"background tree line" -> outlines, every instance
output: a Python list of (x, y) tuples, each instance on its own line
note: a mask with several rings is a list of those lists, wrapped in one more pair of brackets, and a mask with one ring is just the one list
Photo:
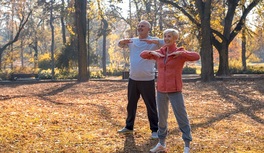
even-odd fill
[[(118, 40), (125, 37), (132, 37), (136, 36), (136, 26), (140, 20), (144, 19), (149, 21), (152, 26), (151, 36), (152, 35), (162, 38), (162, 31), (167, 28), (174, 28), (180, 31), (180, 38), (178, 42), (178, 46), (183, 46), (187, 49), (196, 51), (200, 53), (202, 57), (200, 63), (196, 64), (196, 68), (201, 70), (201, 76), (203, 81), (210, 81), (214, 79), (215, 74), (221, 76), (230, 75), (230, 68), (239, 65), (245, 72), (248, 67), (247, 63), (258, 62), (263, 62), (263, 14), (264, 1), (258, 0), (221, 0), (217, 1), (207, 0), (129, 0), (125, 1), (119, 0), (89, 0), (85, 1), (65, 0), (1, 0), (0, 19), (1, 29), (0, 38), (0, 67), (2, 76), (13, 72), (28, 73), (40, 73), (43, 77), (52, 78), (78, 78), (78, 75), (88, 68), (88, 73), (81, 74), (89, 77), (103, 77), (107, 75), (120, 75), (121, 72), (127, 70), (129, 61), (128, 55), (128, 51), (117, 47)], [(88, 52), (79, 53), (80, 40), (78, 37), (81, 32), (86, 39), (83, 48)], [(84, 8), (86, 19), (79, 16), (77, 12), (83, 12)], [(85, 27), (85, 34), (80, 28), (82, 23)], [(84, 68), (77, 67), (88, 61)], [(126, 2), (127, 5), (120, 5)], [(84, 61), (80, 58), (88, 59)]]

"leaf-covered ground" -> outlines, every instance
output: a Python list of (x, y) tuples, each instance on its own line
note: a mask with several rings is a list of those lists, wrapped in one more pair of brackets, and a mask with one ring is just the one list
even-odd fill
[[(135, 130), (134, 134), (127, 135), (119, 134), (116, 131), (124, 126), (126, 115), (126, 101), (127, 81), (91, 81), (83, 83), (71, 81), (65, 82), (0, 83), (0, 152), (3, 153), (19, 152), (23, 153), (30, 152), (34, 152), (97, 153), (147, 153), (158, 141), (150, 139), (150, 133), (145, 106), (141, 98), (139, 102), (135, 124)], [(259, 153), (264, 152), (264, 79), (241, 80), (233, 79), (225, 81), (216, 81), (209, 83), (203, 83), (198, 81), (184, 82), (184, 92), (186, 106), (192, 127), (193, 140), (191, 144), (193, 153), (237, 153), (246, 152)], [(170, 108), (169, 121), (169, 135), (167, 141), (169, 153), (182, 152), (183, 145), (180, 132), (171, 109)]]

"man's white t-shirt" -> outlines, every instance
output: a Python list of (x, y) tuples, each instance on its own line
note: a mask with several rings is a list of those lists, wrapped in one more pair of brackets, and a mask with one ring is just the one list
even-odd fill
[[(155, 65), (155, 60), (150, 60), (144, 59), (140, 57), (140, 53), (144, 50), (156, 50), (160, 48), (164, 43), (164, 41), (155, 37), (148, 36), (147, 40), (148, 39), (155, 39), (159, 40), (159, 44), (148, 44), (147, 42), (143, 41), (142, 41), (138, 38), (131, 38), (131, 43), (128, 44), (129, 49), (130, 53), (130, 61), (129, 78), (130, 78), (137, 81), (149, 81), (155, 79), (155, 70), (156, 72)], [(126, 47), (128, 46), (123, 46)]]

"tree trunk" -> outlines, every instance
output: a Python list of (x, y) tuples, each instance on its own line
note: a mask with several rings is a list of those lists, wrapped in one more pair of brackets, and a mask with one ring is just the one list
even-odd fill
[(55, 78), (55, 69), (54, 71), (55, 67), (54, 54), (54, 41), (55, 41), (54, 39), (55, 35), (54, 37), (54, 32), (53, 17), (53, 6), (54, 0), (51, 0), (50, 16), (50, 20), (51, 34), (52, 34), (51, 39), (51, 58), (52, 74), (52, 80), (56, 79)]
[(201, 23), (201, 53), (200, 51), (202, 67), (201, 70), (201, 80), (204, 82), (208, 82), (214, 80), (213, 61), (213, 53), (211, 35), (210, 21), (210, 17), (211, 11), (210, 12), (211, 4), (211, 0), (204, 2), (197, 0), (196, 3), (197, 7), (198, 7)]
[(10, 47), (10, 52), (9, 57), (10, 55), (10, 59), (11, 63), (10, 61), (10, 67), (13, 72), (14, 68), (13, 70), (14, 65), (13, 67), (14, 55), (13, 56), (14, 53), (13, 48), (13, 44), (12, 44), (8, 47)]
[(221, 76), (226, 76), (230, 75), (229, 69), (228, 54), (228, 48), (229, 44), (232, 40), (232, 38), (230, 38), (232, 25), (233, 20), (236, 8), (239, 1), (240, 0), (233, 0), (235, 1), (228, 0), (228, 8), (226, 16), (224, 20), (224, 28), (223, 35), (225, 39), (221, 41), (221, 48), (222, 49), (218, 50), (219, 54), (219, 65), (218, 70), (216, 74), (216, 75)]
[(86, 40), (86, 7), (87, 1), (85, 0), (75, 0), (76, 21), (76, 27), (78, 43), (78, 66), (79, 70), (78, 81), (83, 82), (88, 81), (87, 64), (87, 59)]
[(106, 76), (106, 40), (107, 34), (106, 33), (108, 26), (108, 24), (106, 20), (104, 19), (102, 19), (103, 25), (103, 52), (102, 61), (103, 71), (103, 75)]
[(218, 49), (219, 55), (219, 65), (218, 70), (216, 74), (218, 76), (226, 76), (230, 75), (229, 68), (228, 53), (228, 46), (227, 42), (224, 42), (220, 45), (222, 46), (220, 52)]
[(34, 54), (34, 70), (37, 71), (38, 65), (38, 40), (36, 39), (38, 39), (36, 36), (34, 43), (34, 48), (33, 46)]
[(213, 59), (213, 51), (211, 43), (210, 30), (206, 25), (203, 26), (204, 23), (205, 25), (205, 22), (202, 24), (202, 38), (201, 51), (200, 51), (202, 67), (201, 68), (201, 80), (204, 82), (209, 82), (213, 80), (214, 80)]
[(65, 14), (65, 5), (64, 7), (65, 3), (64, 0), (62, 0), (61, 9), (61, 19), (60, 17), (61, 21), (62, 35), (63, 44), (65, 45), (66, 43), (66, 33), (64, 20)]
[(158, 10), (159, 14), (158, 13), (159, 17), (159, 30), (162, 31), (163, 27), (163, 21), (162, 23), (163, 19), (162, 15), (163, 13), (163, 8), (162, 10), (163, 6), (163, 3), (158, 4), (160, 5), (159, 8), (159, 12)]
[(2, 71), (2, 54), (0, 54), (0, 71)]
[(247, 70), (246, 57), (246, 39), (245, 26), (242, 30), (242, 58), (241, 56), (242, 60), (243, 71), (246, 71)]
[(90, 79), (90, 20), (91, 19), (87, 18), (87, 30), (88, 28), (87, 33), (87, 49), (88, 47), (87, 56), (87, 66), (88, 80)]
[(20, 55), (21, 63), (21, 67), (24, 68), (24, 50), (23, 45), (24, 47), (24, 42), (25, 41), (21, 40), (20, 45), (21, 51)]

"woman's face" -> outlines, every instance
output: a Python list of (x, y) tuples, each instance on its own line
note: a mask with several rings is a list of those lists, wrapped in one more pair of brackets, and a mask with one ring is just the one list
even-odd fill
[(165, 45), (169, 46), (175, 43), (177, 38), (175, 38), (171, 32), (168, 32), (164, 34), (164, 39)]

